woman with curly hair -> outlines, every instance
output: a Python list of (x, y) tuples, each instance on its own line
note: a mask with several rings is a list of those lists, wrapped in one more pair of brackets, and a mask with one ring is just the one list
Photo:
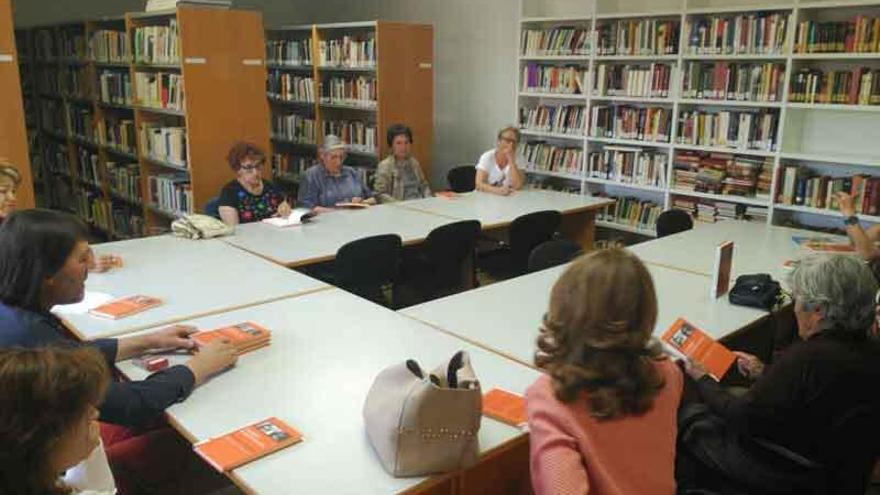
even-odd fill
[(658, 344), (650, 340), (657, 318), (657, 301), (651, 276), (641, 261), (620, 248), (593, 252), (575, 261), (562, 275), (552, 289), (549, 309), (539, 336), (536, 364), (546, 373), (528, 389), (526, 396), (531, 448), (530, 462), (533, 487), (537, 495), (569, 493), (624, 494), (638, 493), (674, 494), (676, 489), (674, 474), (676, 435), (676, 414), (682, 392), (683, 378), (681, 371), (671, 360), (663, 358)]

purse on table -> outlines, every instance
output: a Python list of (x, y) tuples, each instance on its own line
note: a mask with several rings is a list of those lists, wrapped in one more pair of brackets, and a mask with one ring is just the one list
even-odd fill
[(729, 291), (728, 298), (731, 304), (746, 306), (771, 311), (782, 299), (782, 292), (780, 284), (776, 281), (768, 274), (750, 274), (737, 277), (734, 287)]
[(207, 239), (232, 234), (235, 230), (216, 218), (210, 216), (199, 214), (189, 214), (176, 220), (171, 225), (172, 231), (176, 236), (183, 237), (195, 240), (200, 239)]

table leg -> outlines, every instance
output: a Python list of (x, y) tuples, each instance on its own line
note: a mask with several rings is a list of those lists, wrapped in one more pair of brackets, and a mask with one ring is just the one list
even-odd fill
[(579, 244), (585, 253), (594, 250), (595, 226), (595, 211), (589, 210), (563, 215), (562, 220), (561, 231), (565, 237)]

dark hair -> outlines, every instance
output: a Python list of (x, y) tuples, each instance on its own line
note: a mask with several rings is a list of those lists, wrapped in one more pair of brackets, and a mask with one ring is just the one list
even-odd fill
[(397, 136), (404, 135), (406, 136), (410, 143), (413, 143), (413, 137), (411, 128), (403, 124), (393, 124), (388, 128), (387, 133), (387, 140), (388, 146), (392, 146), (394, 140)]
[(39, 209), (15, 211), (0, 225), (0, 301), (7, 304), (35, 311), (43, 310), (40, 306), (41, 292), (44, 280), (53, 276), (62, 268), (78, 242), (88, 239), (88, 231), (82, 222), (70, 214), (51, 210)]
[(97, 407), (103, 398), (111, 375), (100, 352), (88, 347), (74, 348), (47, 347), (39, 349), (0, 349), (0, 492), (27, 495), (65, 494), (71, 491), (57, 481), (59, 475), (50, 464), (52, 450), (58, 440), (70, 431), (86, 412), (89, 405)]
[(229, 151), (227, 157), (228, 164), (232, 170), (238, 172), (241, 167), (241, 162), (248, 158), (255, 159), (259, 161), (264, 161), (266, 156), (262, 149), (252, 143), (243, 141), (239, 141), (234, 144)]
[(665, 383), (652, 362), (662, 356), (658, 345), (651, 338), (657, 315), (657, 301), (651, 276), (641, 261), (630, 253), (616, 248), (593, 252), (578, 259), (563, 273), (552, 289), (549, 309), (539, 334), (536, 364), (552, 377), (557, 400), (567, 403), (574, 402), (586, 391), (589, 414), (601, 420), (641, 414), (650, 409), (656, 395)]

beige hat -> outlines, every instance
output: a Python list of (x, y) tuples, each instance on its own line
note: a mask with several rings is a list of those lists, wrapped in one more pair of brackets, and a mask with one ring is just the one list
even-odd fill
[(339, 149), (347, 150), (347, 146), (338, 136), (331, 134), (327, 134), (324, 138), (322, 146), (322, 151), (327, 152)]

